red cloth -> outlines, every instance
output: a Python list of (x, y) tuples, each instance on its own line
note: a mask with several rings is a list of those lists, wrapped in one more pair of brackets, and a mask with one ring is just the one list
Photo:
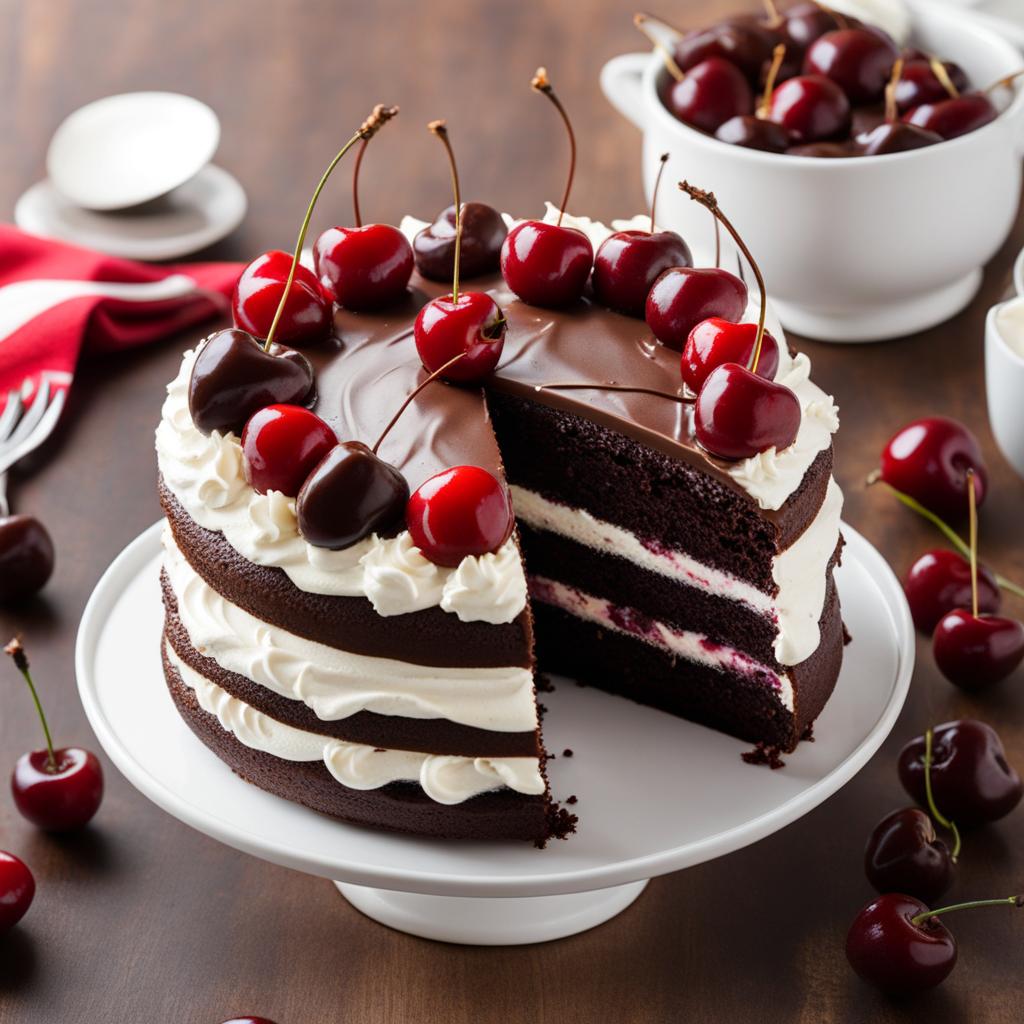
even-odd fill
[(70, 386), (79, 356), (120, 351), (167, 338), (229, 309), (228, 300), (243, 266), (236, 263), (204, 263), (154, 266), (112, 257), (59, 242), (27, 234), (10, 225), (0, 224), (0, 412), (11, 389), (21, 389), (28, 398), (43, 378), (55, 388)]

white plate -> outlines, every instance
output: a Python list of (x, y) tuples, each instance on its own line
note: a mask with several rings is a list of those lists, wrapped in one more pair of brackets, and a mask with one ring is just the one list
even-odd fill
[(59, 126), (51, 141), (46, 158), (47, 172), (55, 188), (72, 203), (91, 210), (123, 209), (153, 200), (184, 184), (211, 160), (219, 143), (220, 127), (215, 113), (205, 104), (189, 96), (166, 92), (138, 92), (108, 96), (77, 109)]
[[(546, 695), (545, 742), (556, 753), (572, 747), (573, 758), (558, 757), (548, 768), (556, 798), (578, 795), (579, 831), (567, 842), (554, 841), (542, 852), (524, 843), (450, 842), (392, 835), (335, 821), (247, 785), (200, 743), (177, 714), (161, 676), (160, 639), (163, 617), (158, 581), (160, 523), (156, 524), (125, 549), (100, 581), (84, 613), (77, 642), (76, 665), (81, 698), (94, 731), (115, 765), (148, 797), (177, 818), (231, 846), (282, 865), (344, 882), (343, 892), (370, 915), (414, 933), (456, 941), (491, 942), (535, 941), (577, 931), (610, 917), (638, 895), (646, 879), (718, 857), (770, 835), (811, 810), (852, 778), (883, 742), (895, 722), (907, 694), (915, 651), (912, 623), (902, 589), (885, 561), (863, 537), (844, 525), (847, 544), (837, 578), (845, 619), (852, 636), (836, 691), (815, 727), (816, 742), (802, 744), (779, 771), (746, 765), (739, 756), (750, 745), (626, 700), (562, 681)], [(485, 907), (484, 919), (456, 927), (453, 908)], [(553, 897), (550, 913), (572, 919), (540, 926), (549, 901), (508, 897)], [(414, 897), (351, 888), (352, 884), (429, 895)], [(503, 897), (501, 914), (493, 912), (494, 897)], [(524, 921), (516, 921), (514, 904), (523, 907)], [(476, 898), (429, 900), (431, 896)]]
[(15, 223), (25, 231), (87, 247), (118, 257), (141, 260), (160, 260), (175, 259), (197, 251), (226, 237), (241, 223), (247, 208), (246, 195), (238, 181), (225, 170), (210, 163), (177, 189), (149, 203), (126, 210), (106, 213), (83, 209), (68, 200), (47, 180), (39, 182), (22, 195), (15, 207)]

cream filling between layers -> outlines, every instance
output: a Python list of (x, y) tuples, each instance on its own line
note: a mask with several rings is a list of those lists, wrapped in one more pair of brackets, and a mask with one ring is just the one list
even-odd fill
[(523, 667), (440, 668), (351, 653), (308, 640), (266, 623), (221, 596), (198, 575), (176, 545), (169, 529), (164, 529), (164, 567), (177, 602), (180, 621), (193, 647), (225, 670), (248, 679), (288, 699), (304, 702), (322, 721), (342, 720), (360, 711), (418, 719), (441, 719), (496, 732), (533, 732), (536, 728), (537, 718), (531, 671)]
[(543, 795), (545, 787), (538, 759), (525, 757), (475, 758), (371, 747), (314, 734), (277, 721), (232, 696), (182, 661), (167, 643), (167, 657), (204, 711), (216, 717), (222, 728), (247, 747), (293, 762), (323, 762), (336, 781), (351, 789), (372, 790), (397, 781), (417, 782), (432, 801), (453, 806), (482, 793), (505, 787), (526, 795)]
[(843, 496), (835, 480), (830, 478), (822, 505), (809, 526), (791, 546), (773, 559), (772, 576), (779, 589), (774, 598), (735, 576), (705, 564), (680, 551), (653, 548), (630, 531), (597, 518), (586, 511), (550, 501), (541, 495), (514, 485), (510, 488), (516, 515), (528, 526), (553, 533), (606, 554), (616, 555), (644, 569), (658, 573), (686, 585), (742, 603), (776, 622), (778, 631), (774, 644), (775, 657), (781, 665), (796, 665), (814, 653), (820, 642), (819, 622), (827, 588), (827, 567), (838, 543)]

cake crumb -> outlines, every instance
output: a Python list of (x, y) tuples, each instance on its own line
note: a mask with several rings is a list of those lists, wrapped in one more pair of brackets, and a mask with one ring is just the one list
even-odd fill
[(815, 742), (814, 729), (814, 722), (810, 722), (800, 736), (800, 742)]
[(566, 803), (571, 805), (575, 805), (578, 801), (577, 795), (573, 794), (567, 798)]
[(568, 758), (573, 756), (575, 754), (571, 748), (565, 748), (562, 756)]
[(538, 693), (550, 693), (555, 691), (555, 686), (548, 675), (544, 673), (537, 673), (535, 677), (535, 688)]
[(784, 767), (785, 763), (779, 755), (779, 748), (759, 741), (753, 750), (742, 753), (741, 757), (744, 762), (753, 765), (765, 765), (774, 770)]

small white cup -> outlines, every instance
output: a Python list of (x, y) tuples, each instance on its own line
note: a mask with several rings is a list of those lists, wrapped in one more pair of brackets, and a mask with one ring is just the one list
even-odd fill
[(985, 371), (987, 403), (991, 428), (998, 445), (1007, 460), (1020, 476), (1024, 477), (1024, 296), (1019, 296), (990, 308), (986, 322), (985, 347)]

